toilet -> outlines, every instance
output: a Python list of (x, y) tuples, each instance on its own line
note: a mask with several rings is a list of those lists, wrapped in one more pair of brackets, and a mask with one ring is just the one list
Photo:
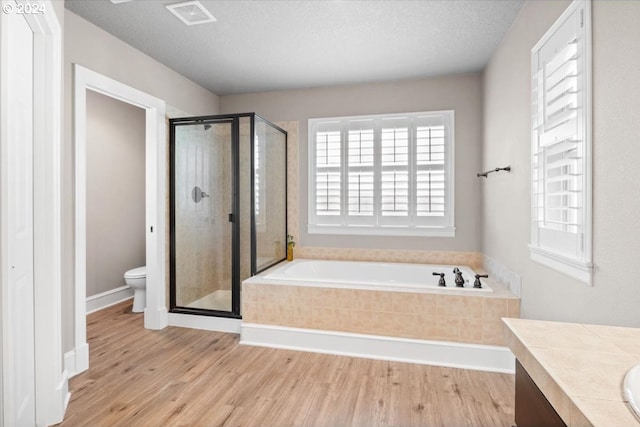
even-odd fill
[(139, 312), (143, 312), (146, 306), (146, 266), (142, 266), (128, 271), (124, 274), (125, 283), (130, 286), (134, 291), (133, 307), (132, 312), (138, 313)]

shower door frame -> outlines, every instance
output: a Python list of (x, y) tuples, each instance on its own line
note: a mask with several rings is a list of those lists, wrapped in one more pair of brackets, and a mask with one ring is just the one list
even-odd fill
[[(287, 131), (259, 115), (255, 113), (240, 115), (242, 116), (251, 115), (250, 125), (251, 143), (250, 149), (251, 153), (250, 169), (252, 170), (250, 183), (251, 189), (251, 254), (251, 276), (261, 273), (286, 260), (288, 228), (288, 135)], [(283, 258), (276, 260), (257, 271), (257, 249), (255, 207), (255, 173), (253, 173), (255, 163), (255, 119), (256, 117), (272, 127), (283, 133), (285, 137), (285, 156), (284, 160), (285, 178), (285, 207), (284, 211), (285, 221), (285, 234), (284, 239), (285, 245), (285, 249)]]
[[(254, 112), (243, 113), (188, 117), (169, 119), (170, 129), (170, 158), (169, 162), (170, 214), (170, 301), (169, 312), (176, 313), (242, 319), (241, 312), (241, 288), (240, 211), (240, 118), (246, 118), (250, 119), (250, 208), (250, 231), (251, 241), (250, 264), (250, 277), (270, 268), (286, 259), (286, 238), (288, 234), (288, 177), (286, 172), (288, 165), (288, 132)], [(216, 123), (232, 123), (231, 140), (231, 159), (233, 172), (232, 181), (232, 250), (232, 310), (228, 311), (183, 307), (176, 306), (176, 286), (175, 203), (175, 125), (202, 125)], [(254, 171), (255, 149), (255, 123), (256, 117), (285, 135), (285, 156), (284, 160), (285, 176), (285, 234), (284, 238), (285, 249), (283, 258), (275, 261), (257, 272), (255, 200), (255, 175)]]
[[(240, 310), (240, 229), (238, 218), (240, 209), (239, 196), (239, 179), (240, 175), (239, 164), (239, 120), (232, 117), (216, 115), (169, 119), (170, 125), (170, 244), (170, 306), (169, 311), (173, 313), (191, 314), (241, 319)], [(231, 311), (227, 311), (176, 306), (176, 239), (175, 222), (176, 218), (175, 193), (175, 126), (186, 125), (224, 124), (231, 124), (231, 149), (232, 179), (232, 206), (230, 216), (232, 227), (232, 239), (231, 249), (232, 255), (231, 294), (232, 298), (231, 305)]]

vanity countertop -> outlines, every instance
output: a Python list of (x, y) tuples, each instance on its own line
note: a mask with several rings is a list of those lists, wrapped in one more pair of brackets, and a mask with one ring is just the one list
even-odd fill
[(623, 395), (622, 385), (626, 373), (634, 366), (640, 364), (640, 328), (629, 328), (509, 318), (502, 319), (507, 326), (507, 344), (559, 415), (568, 426), (640, 426), (640, 421), (634, 416)]

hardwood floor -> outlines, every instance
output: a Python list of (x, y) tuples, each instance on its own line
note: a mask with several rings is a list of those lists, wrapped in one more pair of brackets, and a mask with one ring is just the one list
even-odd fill
[(72, 397), (62, 426), (376, 426), (511, 426), (514, 422), (514, 375), (502, 374), (256, 347), (239, 345), (237, 335), (172, 327), (159, 331), (144, 330), (142, 314), (132, 314), (130, 301), (88, 315), (87, 329), (90, 352), (90, 369), (70, 380)]

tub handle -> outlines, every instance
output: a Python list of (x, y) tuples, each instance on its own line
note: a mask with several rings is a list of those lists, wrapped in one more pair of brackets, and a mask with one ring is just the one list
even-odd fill
[(488, 274), (480, 275), (481, 274), (476, 274), (475, 277), (474, 286), (472, 287), (477, 288), (482, 288), (482, 284), (481, 283), (480, 278), (487, 278), (489, 277)]
[(446, 273), (442, 273), (434, 272), (431, 274), (435, 276), (440, 276), (440, 278), (438, 282), (438, 286), (446, 286), (446, 283), (444, 278), (445, 274)]

